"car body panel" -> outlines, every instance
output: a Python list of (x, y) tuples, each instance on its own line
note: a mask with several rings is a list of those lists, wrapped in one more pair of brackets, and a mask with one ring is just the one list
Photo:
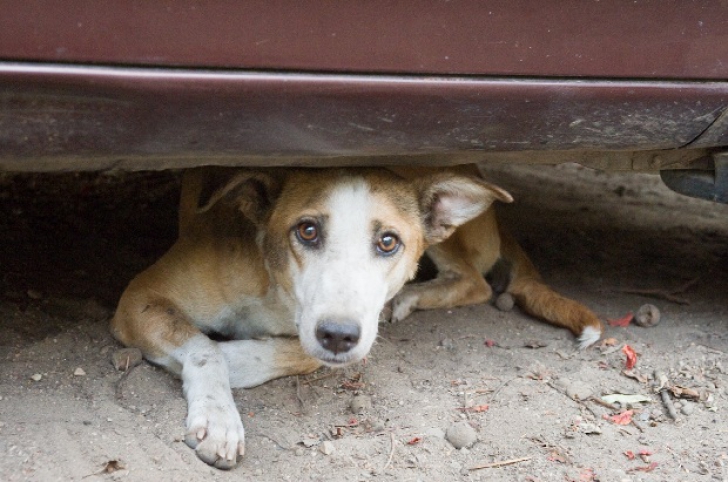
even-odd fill
[[(243, 1), (116, 2), (81, 0), (53, 3), (30, 0), (0, 3), (0, 169), (37, 170), (171, 167), (210, 163), (269, 164), (330, 164), (398, 162), (384, 158), (398, 156), (435, 158), (471, 154), (595, 151), (654, 152), (699, 147), (688, 162), (728, 143), (728, 9), (722, 1), (560, 2), (514, 1), (348, 2)], [(654, 162), (647, 167), (662, 168), (666, 163)]]
[(0, 1), (0, 59), (50, 62), (318, 72), (563, 77), (690, 79), (728, 80), (728, 8), (723, 1), (677, 1), (665, 0), (617, 1), (565, 0), (546, 2), (537, 0), (451, 1), (373, 0), (362, 2), (275, 0), (223, 0), (212, 2), (185, 0), (170, 2), (140, 0), (121, 2), (97, 0), (67, 0), (63, 2), (28, 1)]

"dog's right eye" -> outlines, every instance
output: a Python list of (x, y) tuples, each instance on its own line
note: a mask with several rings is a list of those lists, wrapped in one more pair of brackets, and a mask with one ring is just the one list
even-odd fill
[(319, 238), (318, 227), (314, 222), (308, 221), (304, 221), (297, 225), (295, 232), (297, 238), (302, 244), (311, 246), (316, 244)]

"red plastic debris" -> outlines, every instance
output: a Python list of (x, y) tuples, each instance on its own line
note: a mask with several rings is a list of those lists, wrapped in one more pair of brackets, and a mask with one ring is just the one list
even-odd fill
[(616, 327), (627, 327), (631, 322), (634, 318), (634, 314), (632, 312), (628, 312), (624, 317), (617, 319), (612, 320), (608, 320), (608, 325)]
[(625, 354), (626, 358), (625, 366), (627, 370), (631, 370), (636, 365), (637, 359), (637, 355), (633, 348), (628, 345), (624, 345), (621, 351)]
[(616, 415), (610, 416), (604, 415), (604, 418), (618, 425), (627, 425), (631, 423), (634, 412), (633, 410), (627, 410)]

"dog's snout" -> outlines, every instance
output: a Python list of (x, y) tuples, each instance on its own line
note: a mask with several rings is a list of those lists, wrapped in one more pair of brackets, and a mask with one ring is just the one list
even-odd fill
[(337, 355), (348, 352), (358, 344), (361, 332), (358, 323), (351, 321), (342, 321), (338, 322), (329, 320), (326, 320), (319, 323), (316, 329), (316, 337), (321, 346), (325, 349)]

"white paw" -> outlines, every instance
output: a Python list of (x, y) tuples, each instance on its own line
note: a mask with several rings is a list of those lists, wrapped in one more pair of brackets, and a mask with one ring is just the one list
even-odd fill
[(403, 291), (394, 297), (392, 304), (392, 309), (391, 322), (397, 322), (403, 320), (411, 314), (414, 310), (418, 299), (418, 295), (405, 291)]
[(231, 395), (229, 400), (219, 400), (211, 396), (207, 398), (191, 402), (188, 411), (187, 423), (186, 444), (195, 450), (199, 458), (208, 464), (220, 469), (231, 469), (237, 464), (238, 458), (244, 456), (244, 429), (237, 409)]

